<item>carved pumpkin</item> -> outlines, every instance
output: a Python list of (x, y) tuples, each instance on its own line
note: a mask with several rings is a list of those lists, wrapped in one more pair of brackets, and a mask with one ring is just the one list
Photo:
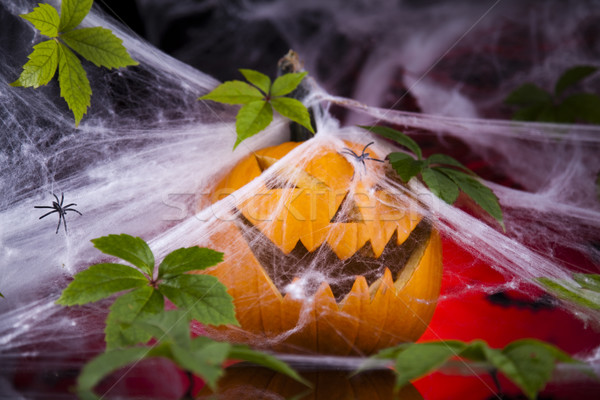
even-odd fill
[[(377, 181), (384, 178), (385, 169), (382, 164), (368, 161), (369, 175), (362, 172), (363, 165), (340, 153), (341, 149), (318, 146), (315, 155), (284, 164), (274, 179), (261, 181), (260, 188), (235, 203), (240, 215), (233, 221), (223, 221), (221, 230), (212, 236), (210, 245), (225, 253), (225, 261), (207, 272), (219, 278), (227, 287), (234, 300), (241, 327), (213, 328), (212, 335), (225, 334), (227, 339), (285, 351), (330, 354), (370, 354), (397, 343), (417, 340), (426, 328), (433, 314), (440, 288), (442, 268), (440, 238), (429, 222), (377, 186)], [(241, 188), (300, 144), (285, 143), (258, 151), (240, 162), (215, 188), (215, 199)], [(364, 146), (346, 142), (347, 147), (359, 153)]]

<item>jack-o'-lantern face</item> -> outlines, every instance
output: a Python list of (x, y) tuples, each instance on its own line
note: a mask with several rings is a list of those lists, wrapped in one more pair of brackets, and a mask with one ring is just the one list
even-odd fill
[[(377, 181), (383, 178), (383, 166), (369, 166), (369, 174), (363, 174), (359, 163), (356, 167), (337, 149), (319, 147), (315, 155), (282, 165), (274, 178), (261, 182), (260, 187), (236, 203), (239, 217), (211, 239), (214, 247), (225, 252), (225, 262), (207, 272), (220, 278), (233, 297), (241, 329), (227, 327), (228, 339), (262, 342), (285, 351), (302, 351), (336, 354), (368, 354), (397, 343), (416, 340), (425, 329), (434, 311), (441, 280), (441, 246), (438, 234), (427, 221), (378, 186)], [(251, 181), (299, 144), (285, 143), (258, 151), (240, 162), (215, 189), (216, 198), (234, 191)], [(363, 146), (347, 143), (347, 147), (359, 154)]]

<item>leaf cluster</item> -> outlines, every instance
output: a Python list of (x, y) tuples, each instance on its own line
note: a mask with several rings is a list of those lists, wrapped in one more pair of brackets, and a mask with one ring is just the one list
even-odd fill
[(578, 288), (571, 287), (566, 281), (555, 279), (551, 279), (546, 277), (538, 278), (538, 281), (559, 298), (596, 310), (600, 310), (600, 275), (596, 274), (591, 274), (575, 273), (572, 277), (579, 286)]
[(512, 106), (519, 107), (513, 116), (513, 120), (561, 123), (573, 123), (578, 121), (596, 124), (600, 124), (600, 96), (590, 93), (576, 93), (566, 96), (564, 92), (598, 70), (595, 66), (576, 66), (569, 69), (561, 75), (556, 83), (552, 93), (547, 91), (532, 83), (526, 83), (511, 92), (505, 100), (505, 103)]
[[(74, 279), (64, 290), (57, 303), (68, 306), (79, 305), (100, 300), (129, 289), (113, 302), (106, 322), (105, 339), (108, 349), (85, 365), (78, 379), (78, 393), (82, 399), (98, 399), (92, 390), (104, 377), (120, 368), (147, 358), (163, 357), (171, 360), (183, 369), (199, 375), (213, 388), (223, 372), (222, 364), (227, 359), (233, 358), (248, 361), (276, 370), (302, 382), (302, 378), (286, 364), (267, 354), (252, 350), (245, 346), (219, 342), (203, 337), (191, 339), (189, 324), (191, 318), (205, 324), (215, 325), (228, 324), (238, 325), (232, 300), (225, 287), (214, 277), (207, 275), (191, 275), (186, 272), (206, 269), (222, 261), (223, 254), (210, 249), (195, 247), (178, 249), (167, 255), (155, 271), (155, 258), (148, 245), (141, 238), (123, 234), (107, 236), (92, 240), (95, 247), (106, 254), (120, 258), (133, 265), (109, 263), (96, 264), (75, 275)], [(165, 297), (180, 309), (171, 311), (164, 311)], [(156, 345), (149, 347), (136, 346), (152, 339), (156, 339)]]
[(202, 377), (212, 389), (216, 388), (217, 381), (223, 374), (223, 363), (229, 359), (248, 361), (258, 365), (266, 367), (286, 375), (309, 386), (307, 382), (285, 363), (268, 354), (253, 350), (246, 346), (220, 342), (204, 337), (191, 338), (188, 315), (185, 310), (171, 310), (133, 321), (132, 326), (149, 333), (157, 342), (153, 347), (139, 347), (117, 348), (108, 350), (91, 360), (82, 370), (77, 382), (78, 395), (85, 400), (100, 399), (93, 391), (94, 387), (106, 376), (125, 366), (135, 364), (144, 359), (159, 357), (169, 359), (183, 369)]
[[(205, 275), (191, 275), (186, 272), (204, 269), (221, 262), (223, 254), (209, 249), (196, 247), (178, 249), (166, 256), (155, 271), (154, 256), (146, 243), (138, 237), (122, 234), (107, 236), (92, 240), (94, 246), (106, 254), (123, 259), (132, 265), (109, 263), (97, 264), (75, 275), (74, 279), (63, 292), (57, 303), (70, 306), (92, 302), (125, 291), (111, 306), (106, 326), (107, 350), (85, 365), (78, 379), (77, 394), (83, 399), (99, 399), (92, 389), (106, 376), (121, 368), (149, 358), (162, 357), (170, 360), (183, 369), (202, 377), (213, 390), (224, 371), (222, 366), (225, 360), (232, 359), (246, 361), (272, 369), (310, 386), (298, 373), (283, 362), (268, 354), (253, 350), (246, 346), (220, 342), (204, 337), (191, 338), (189, 323), (192, 318), (207, 324), (237, 324), (231, 298), (226, 292), (225, 287), (213, 277)], [(369, 368), (376, 360), (390, 359), (395, 361), (398, 387), (438, 369), (455, 357), (481, 363), (487, 363), (491, 372), (500, 371), (521, 388), (532, 399), (549, 381), (555, 362), (577, 362), (550, 344), (531, 339), (525, 339), (511, 343), (501, 350), (489, 348), (484, 341), (475, 341), (468, 344), (458, 341), (444, 341), (402, 345), (384, 350), (369, 359), (357, 372)], [(596, 290), (600, 288), (598, 276), (576, 276), (580, 283)], [(164, 311), (164, 297), (172, 301), (180, 309)], [(139, 346), (154, 338), (153, 346)]]
[[(225, 287), (217, 278), (207, 275), (191, 275), (186, 272), (201, 270), (217, 264), (223, 260), (223, 254), (207, 248), (194, 247), (175, 250), (166, 256), (155, 271), (155, 258), (147, 243), (138, 237), (123, 234), (110, 235), (92, 240), (95, 247), (106, 254), (119, 257), (132, 265), (104, 263), (93, 265), (75, 275), (74, 279), (64, 290), (57, 303), (66, 306), (80, 305), (100, 300), (124, 291), (113, 303), (106, 321), (105, 338), (107, 350), (85, 365), (78, 379), (78, 395), (84, 399), (98, 399), (92, 390), (104, 377), (120, 368), (148, 358), (161, 357), (169, 359), (183, 369), (201, 376), (214, 389), (218, 378), (223, 374), (222, 364), (227, 359), (238, 359), (252, 362), (285, 374), (301, 382), (306, 383), (299, 375), (286, 364), (270, 355), (252, 350), (245, 346), (219, 342), (203, 337), (191, 338), (189, 323), (193, 319), (205, 324), (215, 325), (228, 324), (238, 325), (232, 300)], [(179, 310), (165, 311), (164, 306), (165, 297), (177, 306)], [(154, 338), (157, 343), (151, 347), (137, 346), (145, 343)]]
[(249, 69), (239, 69), (249, 83), (237, 80), (225, 82), (206, 95), (199, 97), (199, 100), (210, 100), (227, 104), (238, 104), (242, 105), (236, 117), (236, 126), (237, 138), (234, 145), (234, 149), (244, 140), (256, 134), (266, 128), (271, 122), (273, 118), (273, 108), (281, 115), (307, 128), (310, 132), (314, 133), (307, 108), (300, 101), (286, 96), (296, 89), (307, 74), (306, 72), (285, 74), (277, 78), (273, 83), (267, 75)]
[(419, 175), (432, 192), (447, 203), (452, 204), (456, 201), (461, 190), (499, 223), (504, 230), (503, 214), (496, 196), (491, 190), (476, 179), (476, 175), (460, 162), (450, 156), (442, 154), (434, 154), (424, 158), (420, 147), (414, 140), (405, 134), (389, 127), (379, 126), (360, 126), (362, 128), (392, 140), (411, 151), (413, 155), (403, 152), (393, 152), (386, 156), (392, 167), (404, 183)]
[(198, 275), (186, 274), (190, 271), (201, 270), (221, 262), (223, 254), (207, 248), (194, 247), (175, 250), (164, 258), (155, 274), (154, 257), (149, 247), (141, 238), (123, 234), (110, 235), (92, 240), (95, 247), (106, 254), (118, 257), (132, 264), (104, 263), (93, 265), (75, 275), (73, 280), (64, 290), (57, 303), (66, 306), (79, 305), (97, 301), (128, 290), (117, 298), (111, 306), (106, 322), (105, 339), (108, 349), (144, 343), (151, 339), (152, 334), (134, 323), (139, 320), (161, 313), (164, 309), (165, 297), (181, 309), (185, 309), (188, 319), (194, 319), (202, 323), (214, 325), (229, 324), (238, 324), (231, 296), (227, 293), (226, 288), (217, 278), (209, 275)]
[(368, 369), (376, 360), (387, 359), (395, 361), (396, 387), (400, 388), (413, 380), (426, 375), (442, 367), (452, 359), (457, 358), (485, 364), (492, 373), (499, 371), (521, 388), (529, 399), (535, 399), (539, 391), (543, 389), (551, 378), (556, 362), (581, 363), (551, 344), (533, 339), (521, 339), (511, 343), (502, 349), (490, 348), (484, 341), (478, 340), (467, 343), (457, 340), (402, 344), (396, 347), (386, 349), (371, 358), (362, 366), (361, 370)]
[(45, 85), (55, 76), (57, 68), (60, 93), (73, 113), (77, 127), (90, 105), (92, 91), (85, 71), (76, 53), (99, 67), (118, 68), (139, 64), (130, 57), (121, 40), (108, 29), (100, 27), (89, 27), (76, 29), (90, 11), (94, 0), (63, 0), (61, 4), (60, 17), (57, 9), (47, 4), (40, 4), (29, 13), (20, 16), (31, 23), (41, 34), (50, 38), (35, 45), (18, 79), (9, 85), (17, 87), (37, 87)]

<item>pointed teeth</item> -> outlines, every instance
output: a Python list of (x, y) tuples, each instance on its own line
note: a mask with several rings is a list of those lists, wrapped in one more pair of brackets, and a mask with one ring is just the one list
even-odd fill
[(383, 277), (378, 279), (370, 285), (369, 290), (372, 301), (376, 297), (382, 296), (386, 294), (388, 290), (393, 290), (396, 294), (396, 289), (394, 283), (391, 271), (386, 267)]

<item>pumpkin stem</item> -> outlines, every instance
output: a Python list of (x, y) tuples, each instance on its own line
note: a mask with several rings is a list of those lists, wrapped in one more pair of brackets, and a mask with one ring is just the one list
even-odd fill
[[(296, 52), (290, 49), (287, 54), (278, 61), (277, 72), (277, 77), (288, 73), (304, 72), (303, 64)], [(313, 133), (298, 123), (290, 121), (290, 139), (294, 142), (303, 142), (313, 137)], [(290, 97), (300, 101), (307, 97), (311, 90), (309, 85), (305, 79), (286, 97)], [(311, 124), (315, 133), (317, 129), (314, 114), (312, 108), (308, 108)], [(319, 111), (322, 112), (322, 107), (319, 106)]]

